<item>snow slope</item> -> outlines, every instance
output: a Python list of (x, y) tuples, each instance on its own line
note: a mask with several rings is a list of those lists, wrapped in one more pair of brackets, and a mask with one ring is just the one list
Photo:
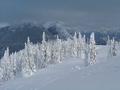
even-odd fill
[(105, 47), (101, 46), (96, 49), (101, 51), (97, 53), (99, 57), (97, 57), (97, 64), (86, 67), (84, 67), (84, 61), (78, 58), (66, 58), (64, 62), (59, 64), (53, 65), (50, 66), (45, 69), (40, 70), (40, 71), (33, 76), (28, 78), (16, 78), (16, 80), (11, 80), (7, 82), (0, 86), (0, 90), (120, 90), (120, 77), (119, 79), (120, 73), (120, 61), (119, 59), (120, 55), (110, 58), (112, 59), (107, 60), (107, 50)]

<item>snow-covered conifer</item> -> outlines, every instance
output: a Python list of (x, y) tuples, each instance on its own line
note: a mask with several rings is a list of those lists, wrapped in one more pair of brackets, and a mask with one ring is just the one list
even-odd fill
[(113, 37), (112, 44), (112, 55), (114, 56), (118, 55), (117, 54), (116, 42), (114, 38)]
[(29, 38), (28, 36), (27, 43), (25, 43), (25, 47), (24, 56), (23, 69), (22, 69), (24, 77), (25, 76), (29, 76), (33, 74), (35, 71), (36, 73), (36, 66), (34, 60), (33, 52), (32, 51), (32, 46)]
[(95, 36), (94, 31), (92, 34), (91, 32), (90, 39), (90, 64), (95, 64), (96, 62), (96, 48), (95, 43), (96, 45), (95, 40)]
[(41, 55), (42, 63), (42, 67), (46, 67), (47, 65), (47, 61), (48, 63), (47, 58), (47, 51), (46, 53), (47, 48), (47, 44), (46, 39), (45, 32), (43, 32), (42, 40), (41, 49)]
[(14, 78), (14, 74), (13, 70), (12, 66), (13, 68), (12, 59), (11, 61), (9, 53), (9, 49), (8, 47), (4, 54), (3, 58), (1, 60), (1, 67), (3, 71), (3, 78), (4, 80), (8, 80), (12, 78)]
[(59, 39), (58, 35), (57, 38), (57, 53), (56, 51), (57, 55), (57, 58), (58, 56), (57, 61), (59, 64), (62, 60), (63, 56), (61, 55), (63, 55), (62, 52), (62, 43), (61, 39)]
[(73, 51), (73, 56), (75, 57), (79, 56), (77, 55), (78, 53), (77, 52), (78, 42), (77, 38), (77, 34), (76, 31), (73, 37), (73, 45), (72, 49)]
[(85, 57), (85, 52), (84, 54), (86, 47), (86, 38), (85, 34), (82, 38), (81, 47), (81, 58), (84, 59)]
[(89, 60), (88, 62), (89, 58), (89, 46), (90, 45), (86, 44), (85, 45), (86, 48), (84, 48), (84, 52), (85, 56), (84, 61), (84, 65), (87, 66), (89, 65)]
[(110, 45), (111, 43), (111, 41), (109, 36), (108, 34), (107, 41), (107, 45)]
[(82, 51), (82, 36), (80, 32), (79, 31), (78, 38), (78, 56), (81, 57), (82, 53), (81, 55)]

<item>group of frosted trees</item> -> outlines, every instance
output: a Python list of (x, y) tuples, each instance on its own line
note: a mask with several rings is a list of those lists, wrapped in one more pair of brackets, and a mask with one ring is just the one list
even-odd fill
[(117, 49), (119, 45), (120, 44), (116, 41), (115, 41), (114, 37), (113, 39), (110, 39), (109, 35), (108, 38), (107, 44), (108, 48), (108, 59), (112, 57), (117, 55)]
[(22, 50), (16, 53), (9, 54), (9, 48), (5, 51), (4, 56), (1, 58), (0, 63), (0, 80), (8, 80), (16, 77), (22, 75), (27, 77), (30, 76), (40, 69), (43, 68), (47, 67), (50, 64), (60, 63), (65, 59), (63, 58), (69, 57), (80, 58), (80, 60), (84, 60), (85, 67), (91, 64), (95, 64), (96, 62), (96, 53), (95, 36), (93, 32), (90, 36), (90, 40), (86, 42), (86, 37), (81, 35), (81, 33), (75, 33), (73, 37), (73, 39), (68, 38), (67, 40), (62, 40), (57, 36), (56, 40), (46, 41), (46, 37), (45, 32), (43, 32), (43, 36), (42, 43), (33, 44), (32, 41), (31, 43), (29, 38), (28, 38), (26, 43), (25, 44), (25, 48)]

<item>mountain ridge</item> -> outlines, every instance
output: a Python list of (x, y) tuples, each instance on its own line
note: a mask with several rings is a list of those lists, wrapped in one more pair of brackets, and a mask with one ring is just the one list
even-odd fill
[[(31, 22), (16, 24), (4, 26), (5, 27), (0, 28), (0, 57), (2, 57), (5, 49), (8, 47), (10, 48), (10, 52), (12, 53), (13, 52), (18, 51), (24, 48), (24, 44), (27, 40), (27, 37), (30, 37), (31, 42), (35, 43), (40, 42), (41, 42), (42, 38), (42, 33), (45, 32), (46, 34), (46, 39), (52, 40), (56, 39), (57, 34), (61, 39), (66, 40), (67, 38), (71, 38), (71, 40), (75, 32), (81, 32), (82, 36), (83, 35), (85, 34), (88, 39), (91, 33), (91, 32), (95, 32), (96, 42), (96, 44), (100, 44), (105, 45), (107, 40), (107, 36), (110, 35), (110, 38), (115, 37), (116, 40), (120, 40), (120, 33), (119, 28), (116, 27), (115, 29), (116, 29), (115, 31), (111, 29), (112, 30), (108, 29), (105, 30), (105, 27), (100, 27), (104, 30), (101, 31), (101, 29), (96, 30), (95, 27), (93, 30), (91, 26), (86, 27), (88, 26), (71, 27), (63, 22), (59, 21), (54, 21), (56, 22), (47, 22), (43, 24), (42, 24)], [(117, 29), (117, 33), (116, 31)]]

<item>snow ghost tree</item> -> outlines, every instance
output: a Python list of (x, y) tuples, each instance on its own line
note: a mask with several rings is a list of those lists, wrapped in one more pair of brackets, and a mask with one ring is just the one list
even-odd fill
[(107, 59), (109, 59), (113, 56), (112, 53), (112, 39), (111, 41), (108, 35), (107, 46), (108, 50)]
[(63, 57), (62, 54), (63, 56), (62, 51), (62, 43), (61, 39), (59, 39), (58, 35), (57, 38), (57, 53), (56, 51), (57, 55), (57, 58), (58, 56), (57, 61), (59, 63), (61, 63)]
[(64, 41), (63, 45), (66, 46), (67, 46), (66, 49), (66, 53), (67, 55), (65, 56), (69, 57), (72, 56), (73, 53), (71, 52), (73, 52), (72, 49), (73, 42), (72, 41), (70, 38), (68, 38), (66, 44)]
[(85, 52), (84, 54), (86, 47), (86, 38), (85, 34), (82, 38), (81, 49), (81, 59), (84, 59), (85, 57)]
[(23, 74), (23, 75), (27, 77), (30, 76), (35, 72), (36, 72), (36, 66), (34, 60), (33, 52), (32, 47), (32, 42), (31, 44), (30, 40), (28, 36), (27, 43), (25, 43), (25, 47), (24, 56), (23, 69), (22, 68)]
[(0, 65), (0, 83), (2, 81), (3, 77), (3, 69)]
[[(116, 56), (117, 54), (117, 45), (116, 47), (117, 43), (114, 38), (111, 40), (109, 38), (109, 43), (107, 43), (108, 50), (108, 54), (107, 58), (109, 59), (113, 57), (111, 56)], [(107, 42), (108, 42), (108, 41), (107, 40)]]
[(111, 43), (110, 37), (108, 35), (107, 40), (107, 45), (109, 46)]
[(9, 52), (9, 48), (8, 47), (4, 54), (3, 58), (1, 60), (1, 69), (3, 70), (2, 73), (3, 78), (2, 76), (3, 80), (8, 80), (12, 78), (14, 78), (14, 74), (13, 70), (12, 66), (13, 68), (13, 62), (10, 58)]
[(41, 65), (42, 68), (46, 67), (48, 62), (47, 59), (47, 44), (46, 39), (45, 32), (43, 32), (42, 40), (41, 49), (41, 57), (42, 61), (41, 64), (42, 66)]
[(78, 56), (81, 57), (82, 57), (82, 36), (80, 32), (79, 31), (78, 38)]
[(89, 46), (86, 42), (85, 47), (87, 48), (84, 48), (84, 52), (85, 56), (84, 61), (84, 65), (87, 66), (89, 65), (89, 60), (88, 62), (89, 56)]
[(77, 33), (75, 32), (73, 39), (73, 47), (72, 48), (73, 52), (73, 56), (76, 57), (78, 56), (78, 52), (77, 54), (78, 50), (77, 52), (78, 49), (77, 46), (78, 45), (77, 38)]
[(90, 64), (95, 64), (96, 62), (96, 49), (95, 42), (95, 38), (94, 31), (90, 36)]
[(51, 59), (52, 49), (52, 43), (51, 42), (47, 42), (46, 49), (46, 58), (47, 62), (45, 63), (49, 64), (52, 58)]
[(17, 70), (17, 60), (16, 53), (17, 52), (13, 53), (10, 55), (11, 65), (12, 63), (11, 68), (13, 72), (14, 76), (16, 76)]
[(112, 41), (111, 40), (112, 46), (112, 55), (115, 56), (117, 55), (116, 42), (114, 39), (114, 37)]

